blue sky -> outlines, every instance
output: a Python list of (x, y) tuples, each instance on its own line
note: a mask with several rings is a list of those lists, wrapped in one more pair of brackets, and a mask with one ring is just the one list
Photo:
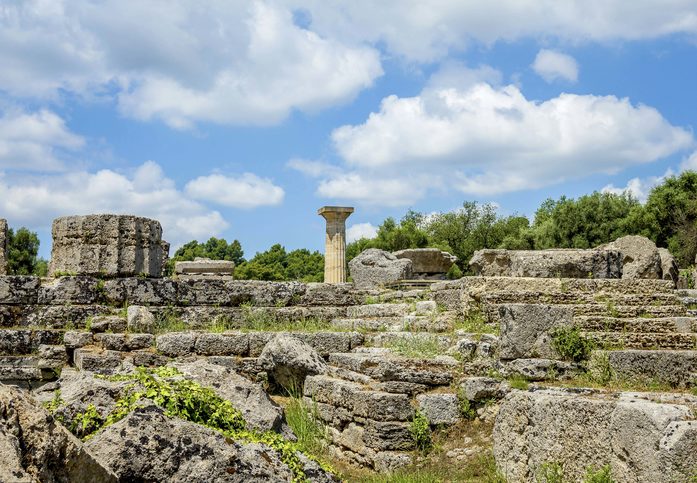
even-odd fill
[(212, 236), (240, 240), (248, 257), (279, 242), (290, 248), (322, 249), (323, 221), (315, 211), (327, 203), (357, 207), (348, 221), (349, 236), (370, 235), (386, 216), (401, 217), (409, 208), (424, 212), (455, 210), (465, 199), (497, 203), (502, 213), (531, 215), (542, 200), (602, 190), (620, 192), (627, 189), (641, 199), (664, 177), (697, 167), (697, 3), (693, 0), (591, 0), (502, 0), (486, 2), (458, 0), (352, 0), (165, 1), (115, 0), (0, 0), (0, 213), (13, 227), (26, 226), (40, 233), (43, 256), (49, 257), (51, 219), (63, 215), (108, 212), (137, 214), (161, 220), (165, 236), (175, 247), (194, 238), (203, 241)]

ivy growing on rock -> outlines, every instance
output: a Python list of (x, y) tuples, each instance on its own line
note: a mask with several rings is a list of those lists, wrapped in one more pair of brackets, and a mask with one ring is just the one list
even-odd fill
[[(100, 376), (113, 381), (130, 381), (122, 396), (116, 403), (116, 408), (103, 419), (92, 404), (85, 411), (77, 415), (70, 429), (77, 435), (87, 439), (94, 435), (97, 431), (121, 420), (137, 407), (138, 402), (143, 399), (148, 399), (164, 409), (166, 416), (179, 418), (205, 426), (220, 432), (231, 440), (239, 440), (249, 443), (259, 443), (267, 445), (279, 453), (283, 462), (294, 474), (293, 482), (303, 482), (307, 481), (302, 462), (299, 456), (300, 450), (298, 444), (287, 440), (279, 434), (271, 431), (259, 432), (247, 429), (245, 421), (240, 411), (228, 401), (220, 397), (212, 390), (184, 377), (176, 368), (164, 367), (149, 369), (140, 367), (132, 373), (109, 376)], [(334, 472), (331, 468), (317, 461), (325, 471)]]

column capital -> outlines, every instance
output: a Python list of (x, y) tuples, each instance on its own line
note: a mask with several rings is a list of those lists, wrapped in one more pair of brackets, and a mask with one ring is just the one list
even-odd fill
[(354, 211), (354, 207), (328, 206), (324, 206), (319, 208), (317, 213), (321, 216), (328, 220), (332, 219), (333, 220), (344, 220), (348, 218)]

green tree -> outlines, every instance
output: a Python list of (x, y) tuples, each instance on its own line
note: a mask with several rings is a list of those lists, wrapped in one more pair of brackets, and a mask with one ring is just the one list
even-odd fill
[(188, 242), (177, 250), (172, 258), (167, 262), (166, 273), (172, 275), (175, 262), (180, 261), (191, 261), (198, 257), (201, 258), (208, 258), (214, 260), (226, 260), (235, 262), (236, 267), (240, 265), (244, 262), (244, 253), (241, 245), (238, 240), (234, 240), (230, 243), (223, 239), (212, 237), (205, 243), (200, 243), (195, 240)]
[(21, 226), (16, 232), (9, 228), (7, 237), (8, 251), (8, 273), (15, 275), (34, 275), (38, 264), (40, 269), (44, 264), (39, 264), (39, 259), (37, 258), (40, 242), (37, 234)]
[(322, 254), (316, 251), (312, 252), (306, 249), (300, 249), (287, 252), (281, 244), (275, 244), (267, 251), (257, 253), (253, 258), (237, 267), (235, 271), (235, 277), (239, 279), (267, 280), (274, 281), (295, 280), (307, 282), (319, 282), (323, 280), (324, 264), (324, 258)]
[(686, 267), (694, 264), (697, 253), (697, 171), (686, 171), (678, 176), (669, 177), (661, 184), (653, 188), (648, 197), (645, 208), (646, 213), (641, 223), (645, 226), (646, 234), (660, 246), (667, 247), (675, 257), (679, 266)]
[(575, 200), (562, 196), (557, 200), (547, 199), (537, 210), (530, 235), (534, 242), (534, 249), (559, 248), (591, 248), (629, 234), (648, 234), (642, 226), (637, 226), (636, 221), (642, 218), (643, 207), (637, 200), (627, 193), (619, 195), (615, 194), (595, 192), (589, 195), (582, 196)]
[(352, 259), (365, 249), (372, 248), (376, 248), (392, 252), (404, 249), (413, 248), (423, 248), (431, 246), (429, 238), (423, 228), (424, 222), (424, 216), (417, 212), (410, 210), (405, 215), (398, 224), (393, 217), (386, 218), (378, 228), (376, 237), (372, 239), (363, 238), (355, 241), (347, 245), (346, 254), (347, 262)]

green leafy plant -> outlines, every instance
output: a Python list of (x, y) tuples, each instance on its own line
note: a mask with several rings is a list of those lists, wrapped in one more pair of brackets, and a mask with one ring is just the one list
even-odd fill
[[(219, 431), (231, 439), (244, 441), (250, 443), (263, 443), (278, 451), (282, 460), (294, 474), (293, 482), (303, 482), (307, 481), (299, 454), (303, 449), (299, 443), (287, 441), (280, 434), (272, 432), (260, 432), (248, 430), (241, 412), (228, 401), (220, 397), (212, 390), (204, 387), (193, 381), (183, 378), (181, 373), (175, 368), (167, 367), (148, 369), (140, 367), (134, 373), (103, 377), (113, 381), (130, 381), (123, 396), (117, 401), (115, 409), (104, 418), (100, 417), (92, 405), (88, 406), (87, 411), (80, 415), (75, 425), (75, 429), (84, 428), (80, 435), (87, 439), (98, 430), (120, 421), (136, 408), (138, 401), (144, 398), (149, 399), (164, 409), (168, 416), (181, 418)], [(317, 461), (326, 471), (334, 472), (327, 464)], [(310, 458), (315, 459), (312, 455), (308, 454)]]
[(616, 378), (614, 371), (611, 366), (608, 354), (604, 352), (596, 352), (591, 356), (589, 363), (589, 376), (592, 381), (602, 385), (606, 385)]
[(78, 413), (73, 419), (69, 430), (78, 436), (86, 437), (92, 434), (104, 425), (104, 420), (93, 404), (89, 404), (85, 410), (85, 411)]
[(563, 359), (576, 362), (580, 362), (588, 359), (595, 346), (594, 342), (582, 336), (579, 327), (572, 327), (562, 326), (554, 329), (550, 332), (552, 339), (552, 346)]
[(585, 483), (616, 483), (612, 475), (611, 469), (610, 465), (606, 465), (598, 469), (596, 469), (591, 467), (587, 468), (583, 481)]
[(470, 401), (460, 392), (458, 393), (459, 409), (460, 413), (465, 420), (474, 420), (477, 414), (476, 410), (471, 401)]
[(423, 453), (427, 454), (432, 450), (433, 446), (432, 434), (429, 420), (421, 411), (417, 410), (413, 419), (410, 425), (409, 430), (414, 441), (416, 448)]
[(384, 345), (396, 353), (406, 357), (417, 358), (431, 358), (443, 353), (443, 349), (436, 338), (432, 337), (399, 337), (389, 341)]
[(536, 479), (537, 483), (564, 483), (565, 479), (563, 467), (559, 462), (545, 462), (540, 468), (537, 475)]
[(512, 389), (525, 390), (529, 388), (530, 381), (522, 375), (518, 374), (514, 374), (507, 379), (509, 384)]
[(309, 454), (318, 459), (324, 459), (329, 442), (327, 429), (319, 418), (316, 406), (306, 404), (301, 397), (293, 394), (285, 408), (285, 414), (286, 420), (293, 431), (297, 438), (297, 443), (304, 453)]

